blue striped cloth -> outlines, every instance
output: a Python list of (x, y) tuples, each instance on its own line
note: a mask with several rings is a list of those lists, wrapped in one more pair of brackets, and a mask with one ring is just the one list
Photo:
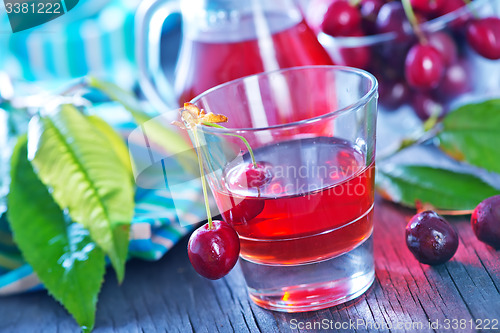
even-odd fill
[[(134, 216), (131, 227), (131, 237), (129, 245), (129, 258), (133, 257), (148, 260), (158, 260), (184, 236), (193, 229), (193, 223), (204, 220), (206, 215), (200, 186), (192, 185), (180, 188), (181, 193), (176, 193), (175, 200), (175, 205), (169, 188), (149, 190), (137, 188), (135, 199), (136, 203)], [(25, 263), (13, 240), (7, 221), (4, 216), (0, 221), (0, 296), (43, 289), (42, 285), (30, 266)], [(124, 138), (138, 126), (130, 122), (120, 106), (110, 103), (97, 108), (93, 111), (105, 119), (111, 121)], [(167, 175), (170, 170), (166, 170)]]
[(134, 44), (134, 14), (140, 0), (101, 0), (97, 1), (81, 0), (73, 10), (54, 20), (28, 30), (12, 33), (5, 10), (0, 12), (0, 68), (8, 72), (12, 78), (22, 78), (30, 81), (51, 80), (63, 80), (83, 76), (89, 73), (105, 78), (114, 79), (126, 88), (130, 87), (135, 83)]

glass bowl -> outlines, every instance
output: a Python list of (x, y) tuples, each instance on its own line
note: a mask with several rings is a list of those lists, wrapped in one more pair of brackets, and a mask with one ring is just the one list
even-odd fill
[(318, 18), (332, 0), (309, 1), (306, 13), (306, 18), (318, 33), (318, 39), (329, 53), (335, 64), (361, 68), (371, 72), (379, 82), (379, 102), (381, 111), (385, 112), (408, 108), (421, 119), (426, 119), (432, 114), (443, 115), (457, 105), (472, 99), (486, 98), (500, 95), (500, 60), (489, 60), (479, 55), (469, 47), (465, 37), (465, 27), (469, 19), (476, 17), (500, 16), (500, 0), (475, 0), (468, 5), (452, 12), (421, 24), (421, 28), (427, 36), (445, 35), (446, 40), (453, 42), (447, 45), (445, 54), (450, 58), (438, 87), (426, 91), (410, 88), (405, 79), (404, 65), (407, 52), (418, 41), (412, 33), (389, 33), (356, 37), (333, 37), (318, 30)]

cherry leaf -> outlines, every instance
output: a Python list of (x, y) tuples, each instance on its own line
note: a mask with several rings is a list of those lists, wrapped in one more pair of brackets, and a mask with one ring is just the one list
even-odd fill
[(493, 172), (500, 173), (500, 99), (495, 99), (476, 104), (470, 104), (460, 107), (445, 117), (442, 123), (443, 127), (442, 131), (438, 134), (439, 146), (443, 151), (454, 158), (485, 169)]
[(51, 194), (62, 209), (67, 209), (73, 221), (80, 223), (90, 231), (90, 236), (108, 256), (117, 274), (119, 282), (123, 280), (128, 249), (130, 223), (133, 217), (134, 201), (134, 191), (129, 170), (122, 162), (109, 138), (72, 105), (62, 105), (57, 112), (41, 117), (36, 117), (29, 123), (28, 140), (28, 152), (36, 171), (42, 182), (52, 190)]
[(10, 191), (8, 195), (8, 220), (15, 240), (25, 259), (29, 263), (51, 295), (57, 300), (70, 312), (81, 327), (83, 331), (91, 331), (94, 325), (97, 300), (104, 276), (105, 270), (105, 257), (103, 252), (91, 239), (87, 230), (80, 224), (72, 222), (55, 202), (46, 187), (36, 175), (31, 164), (27, 158), (26, 137), (21, 137), (13, 153), (12, 160)]
[(411, 207), (415, 207), (415, 203), (419, 201), (430, 204), (437, 209), (441, 210), (470, 212), (478, 204), (483, 200), (489, 197), (500, 193), (500, 190), (494, 188), (477, 177), (471, 174), (459, 173), (450, 170), (426, 166), (412, 165), (391, 165), (393, 166), (378, 167), (376, 179), (378, 192), (385, 198), (398, 203)]

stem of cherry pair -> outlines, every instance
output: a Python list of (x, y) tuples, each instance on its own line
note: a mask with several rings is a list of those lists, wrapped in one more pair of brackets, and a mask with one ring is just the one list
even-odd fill
[[(242, 140), (242, 141), (245, 145), (250, 155), (254, 168), (256, 168), (258, 167), (256, 161), (253, 151), (250, 145), (246, 139), (242, 136), (235, 134), (226, 133), (225, 135), (227, 135), (237, 137)], [(204, 125), (222, 129), (226, 129), (225, 127), (214, 123), (206, 122), (201, 123)]]
[(348, 0), (349, 5), (353, 7), (357, 7), (361, 2), (361, 0)]
[(197, 273), (209, 279), (214, 280), (219, 279), (228, 274), (230, 270), (234, 267), (239, 257), (240, 247), (239, 239), (238, 235), (232, 226), (221, 221), (213, 221), (211, 215), (208, 200), (207, 186), (201, 158), (200, 144), (196, 125), (191, 128), (195, 140), (197, 157), (201, 176), (202, 188), (208, 223), (203, 225), (195, 230), (190, 236), (187, 247), (189, 260)]
[(427, 39), (421, 29), (418, 21), (412, 6), (410, 0), (401, 0), (405, 14), (412, 27), (413, 30), (418, 39), (421, 44), (426, 44), (428, 43)]
[(196, 151), (198, 162), (201, 179), (203, 196), (204, 196), (204, 200), (207, 216), (208, 223), (209, 225), (209, 229), (214, 229), (213, 224), (211, 213), (208, 200), (208, 194), (206, 181), (202, 163), (201, 155), (199, 149), (201, 149), (196, 127), (195, 126), (192, 130), (196, 145), (197, 145)]
[[(196, 127), (192, 128), (192, 129), (195, 142), (198, 148), (196, 150), (201, 178), (203, 195), (207, 214), (207, 218), (209, 226), (209, 229), (213, 229), (213, 224), (210, 210), (208, 200), (208, 193), (206, 181), (204, 172), (203, 168), (201, 155), (199, 150), (201, 146), (200, 143)], [(240, 135), (227, 133), (226, 135), (237, 137), (243, 142), (248, 150), (254, 168), (257, 169), (258, 167), (253, 151), (248, 141), (244, 137)], [(202, 122), (202, 125), (213, 127), (217, 128), (226, 129), (225, 127), (214, 123), (206, 122)]]

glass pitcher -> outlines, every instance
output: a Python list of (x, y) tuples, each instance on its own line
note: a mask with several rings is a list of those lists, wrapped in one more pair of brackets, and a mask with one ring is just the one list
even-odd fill
[[(138, 10), (136, 18), (136, 56), (139, 68), (139, 75), (141, 87), (147, 97), (159, 111), (177, 107), (210, 88), (227, 81), (256, 73), (295, 66), (332, 64), (331, 59), (304, 20), (303, 14), (297, 0), (183, 0), (177, 1), (153, 0), (143, 2)], [(164, 21), (172, 14), (180, 11), (182, 18), (182, 40), (172, 85), (167, 79), (160, 65), (160, 51), (161, 29)]]

